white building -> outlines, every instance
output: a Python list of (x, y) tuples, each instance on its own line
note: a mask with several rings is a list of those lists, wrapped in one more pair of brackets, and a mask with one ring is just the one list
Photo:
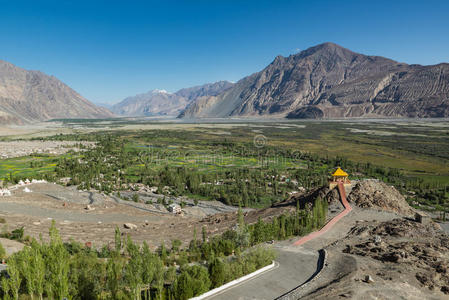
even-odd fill
[(0, 189), (0, 196), (11, 196), (11, 194), (10, 190), (6, 189)]

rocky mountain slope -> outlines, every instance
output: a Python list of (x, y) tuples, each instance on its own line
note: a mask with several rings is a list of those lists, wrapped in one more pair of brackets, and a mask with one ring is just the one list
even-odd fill
[(0, 124), (20, 124), (47, 120), (57, 118), (104, 118), (114, 116), (111, 112), (103, 108), (99, 108), (84, 98), (68, 86), (52, 76), (50, 76), (38, 71), (30, 71), (17, 67), (10, 63), (0, 60)]
[(112, 106), (112, 111), (118, 115), (127, 116), (144, 116), (167, 115), (175, 115), (185, 108), (188, 103), (187, 98), (179, 97), (175, 94), (169, 93), (163, 90), (151, 90), (153, 91), (126, 98), (122, 101)]
[(409, 65), (378, 56), (368, 56), (356, 53), (332, 43), (324, 43), (288, 57), (279, 56), (263, 70), (240, 80), (231, 88), (216, 96), (202, 97), (191, 103), (179, 116), (184, 118), (246, 116), (279, 116), (291, 118), (332, 118), (357, 117), (449, 117), (449, 64), (441, 64), (429, 66)]
[(146, 93), (127, 98), (112, 107), (112, 112), (125, 116), (152, 116), (159, 115), (176, 116), (185, 109), (188, 104), (201, 97), (215, 96), (230, 88), (233, 84), (227, 81), (218, 81), (220, 82), (210, 83), (204, 85), (181, 89), (175, 93), (169, 93), (163, 90), (153, 90)]
[(423, 224), (398, 216), (390, 220), (375, 220), (376, 215), (381, 217), (381, 213), (373, 211), (370, 220), (357, 220), (343, 239), (326, 247), (328, 256), (327, 265), (321, 275), (320, 279), (305, 292), (301, 299), (396, 299), (449, 299), (449, 235), (441, 231), (436, 223)]
[(408, 204), (405, 198), (392, 186), (390, 186), (381, 181), (374, 179), (368, 179), (357, 182), (348, 197), (348, 201), (355, 203), (358, 206), (364, 208), (375, 208), (398, 213), (404, 215), (413, 215), (414, 211)]

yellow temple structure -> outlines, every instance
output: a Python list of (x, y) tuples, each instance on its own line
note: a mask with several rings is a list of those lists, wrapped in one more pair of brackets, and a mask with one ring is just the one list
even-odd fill
[(348, 178), (349, 175), (339, 167), (338, 167), (336, 171), (332, 174), (331, 173), (332, 178), (329, 182), (329, 186), (331, 190), (332, 189), (336, 187), (339, 182), (341, 182), (345, 185), (351, 185), (351, 183), (349, 179)]

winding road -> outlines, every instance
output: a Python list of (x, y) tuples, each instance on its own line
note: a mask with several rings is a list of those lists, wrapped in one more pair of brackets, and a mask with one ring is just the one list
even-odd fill
[(229, 300), (266, 299), (274, 299), (283, 294), (297, 287), (299, 283), (305, 282), (312, 278), (316, 271), (319, 263), (319, 255), (317, 251), (296, 247), (277, 245), (273, 246), (278, 254), (276, 261), (279, 266), (258, 276), (226, 290), (206, 299), (223, 300)]
[(275, 299), (285, 294), (312, 279), (321, 269), (323, 264), (322, 257), (319, 253), (320, 249), (331, 240), (337, 239), (341, 236), (341, 232), (347, 233), (339, 228), (334, 228), (338, 221), (350, 213), (352, 209), (346, 198), (346, 192), (343, 183), (339, 182), (338, 187), (342, 203), (345, 208), (342, 212), (332, 219), (320, 230), (303, 237), (291, 244), (291, 241), (276, 242), (272, 247), (276, 250), (278, 256), (276, 260), (279, 266), (258, 276), (210, 297), (206, 299), (223, 300), (228, 300), (233, 299), (240, 300), (255, 299), (262, 300)]

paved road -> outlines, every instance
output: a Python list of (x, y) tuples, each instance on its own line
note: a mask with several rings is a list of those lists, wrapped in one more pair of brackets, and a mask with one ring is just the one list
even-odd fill
[(387, 221), (398, 217), (398, 215), (393, 213), (367, 210), (354, 207), (341, 221), (335, 224), (325, 232), (315, 239), (310, 240), (306, 243), (299, 246), (292, 246), (292, 241), (287, 241), (277, 242), (275, 246), (279, 252), (279, 256), (277, 260), (280, 266), (253, 279), (244, 282), (237, 286), (224, 291), (220, 294), (207, 298), (215, 300), (239, 300), (256, 299), (260, 300), (269, 299), (274, 299), (304, 283), (314, 274), (317, 268), (319, 256), (318, 250), (335, 241), (344, 237), (352, 226), (359, 220), (371, 220), (374, 218), (380, 221)]
[(299, 247), (292, 247), (279, 245), (274, 247), (279, 254), (276, 260), (279, 264), (276, 268), (266, 272), (250, 280), (243, 282), (241, 285), (235, 286), (221, 293), (206, 299), (223, 300), (236, 300), (259, 299), (257, 300), (273, 299), (296, 287), (301, 283), (306, 282), (316, 272), (319, 255), (317, 251), (310, 250)]
[(251, 280), (242, 283), (238, 286), (230, 288), (217, 295), (207, 298), (209, 299), (220, 300), (239, 299), (237, 300), (256, 299), (260, 300), (265, 299), (274, 299), (286, 293), (309, 280), (319, 269), (319, 256), (318, 251), (320, 248), (308, 243), (313, 241), (317, 238), (330, 232), (340, 219), (350, 213), (352, 209), (346, 199), (343, 183), (339, 183), (338, 187), (345, 210), (335, 217), (324, 227), (320, 231), (314, 232), (300, 239), (290, 246), (280, 243), (276, 244), (278, 249), (278, 257), (277, 261), (280, 265), (277, 269), (269, 271)]

